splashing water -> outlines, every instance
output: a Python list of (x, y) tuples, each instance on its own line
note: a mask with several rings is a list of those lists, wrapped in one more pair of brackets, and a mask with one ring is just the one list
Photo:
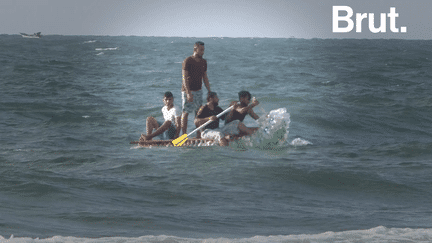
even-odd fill
[(290, 143), (291, 145), (296, 147), (299, 146), (311, 145), (312, 143), (306, 140), (304, 140), (300, 138), (297, 138), (295, 139)]
[(278, 108), (280, 109), (273, 110), (268, 113), (268, 115), (261, 117), (258, 121), (259, 125), (259, 129), (252, 136), (243, 138), (242, 141), (243, 144), (248, 147), (253, 147), (263, 149), (271, 149), (285, 145), (288, 138), (289, 130), (290, 119), (290, 115), (285, 108)]

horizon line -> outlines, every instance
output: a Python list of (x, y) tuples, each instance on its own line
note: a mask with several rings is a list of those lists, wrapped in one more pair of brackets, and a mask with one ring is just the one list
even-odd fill
[[(84, 36), (107, 37), (152, 37), (179, 38), (220, 38), (218, 39), (225, 38), (231, 38), (254, 39), (304, 39), (308, 40), (317, 39), (354, 39), (383, 40), (381, 39), (390, 40), (432, 40), (432, 39), (421, 39), (399, 38), (383, 38), (385, 37), (377, 38), (368, 38), (362, 37), (364, 38), (346, 37), (312, 37), (308, 38), (291, 36), (292, 37), (249, 37), (251, 36), (244, 37), (240, 37), (218, 36), (204, 36), (200, 37), (196, 36), (156, 36), (134, 35), (102, 35), (92, 34), (88, 35), (74, 34), (49, 34), (43, 35), (42, 33), (42, 36)], [(2, 33), (1, 35), (8, 35), (15, 36), (15, 35), (19, 36), (22, 34), (12, 34)]]

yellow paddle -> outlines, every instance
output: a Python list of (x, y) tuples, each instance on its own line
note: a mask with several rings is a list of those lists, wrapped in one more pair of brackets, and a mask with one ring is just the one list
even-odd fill
[[(185, 142), (188, 140), (188, 136), (190, 136), (197, 131), (212, 122), (210, 119), (209, 121), (208, 121), (194, 130), (188, 134), (184, 134), (178, 138), (173, 140), (172, 142), (174, 146), (180, 146)], [(234, 106), (231, 106), (216, 116), (218, 118), (219, 118), (223, 115), (231, 110)]]

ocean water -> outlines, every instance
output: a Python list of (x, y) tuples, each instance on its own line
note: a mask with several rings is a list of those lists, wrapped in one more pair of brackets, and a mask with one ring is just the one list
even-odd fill
[[(17, 35), (0, 35), (0, 241), (19, 242), (431, 242), (432, 236), (432, 40), (422, 40), (213, 38), (74, 36), (45, 36), (40, 39), (25, 39)], [(145, 118), (152, 115), (161, 120), (162, 94), (168, 90), (173, 92), (176, 104), (181, 106), (181, 62), (193, 52), (193, 43), (199, 39), (206, 44), (205, 57), (208, 62), (208, 74), (212, 90), (218, 92), (222, 108), (226, 108), (240, 90), (249, 90), (261, 103), (254, 110), (263, 120), (271, 110), (285, 108), (289, 117), (288, 130), (281, 142), (262, 147), (264, 136), (234, 143), (230, 147), (138, 148), (129, 142), (138, 140), (141, 133), (145, 132)], [(245, 125), (263, 127), (262, 123), (246, 118)], [(188, 131), (193, 129), (191, 117)]]

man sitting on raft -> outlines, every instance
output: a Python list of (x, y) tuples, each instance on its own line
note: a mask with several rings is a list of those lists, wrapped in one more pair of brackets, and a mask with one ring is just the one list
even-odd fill
[(234, 107), (227, 115), (225, 121), (225, 126), (226, 126), (232, 123), (237, 124), (242, 124), (238, 126), (244, 127), (241, 132), (246, 133), (246, 135), (250, 135), (257, 131), (260, 127), (254, 127), (248, 128), (242, 123), (246, 115), (250, 115), (255, 120), (259, 119), (259, 116), (253, 111), (253, 107), (257, 106), (260, 103), (254, 98), (256, 97), (252, 98), (252, 104), (251, 101), (251, 94), (247, 91), (241, 91), (238, 93), (239, 97), (239, 102), (235, 101), (231, 102), (231, 105), (234, 105)]
[[(178, 137), (180, 132), (181, 126), (181, 116), (180, 109), (174, 105), (174, 98), (172, 93), (168, 91), (164, 95), (163, 101), (165, 105), (162, 109), (162, 113), (165, 121), (163, 123), (159, 122), (152, 116), (148, 117), (146, 121), (146, 135), (141, 134), (140, 141), (152, 140), (153, 137), (159, 136), (162, 140), (167, 139), (174, 139)], [(155, 133), (152, 129), (156, 129)]]
[[(216, 92), (209, 92), (207, 95), (207, 104), (199, 108), (197, 115), (194, 121), (197, 128), (209, 120), (214, 121), (207, 125), (201, 135), (201, 138), (209, 139), (213, 139), (219, 142), (219, 146), (227, 146), (229, 143), (230, 135), (240, 135), (240, 133), (243, 135), (250, 135), (255, 131), (246, 127), (243, 123), (239, 122), (233, 122), (219, 129), (219, 119), (215, 116), (223, 112), (222, 108), (218, 106), (219, 99)], [(220, 119), (225, 120), (227, 116), (226, 114), (222, 116), (221, 115)]]

